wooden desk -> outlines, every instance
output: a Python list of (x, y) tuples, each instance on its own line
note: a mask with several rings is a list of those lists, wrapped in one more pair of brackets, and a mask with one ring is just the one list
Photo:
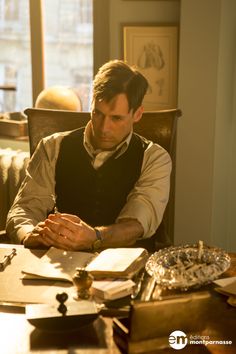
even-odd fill
[[(24, 307), (5, 306), (3, 303), (0, 307), (0, 354), (15, 354), (19, 353), (23, 354), (30, 353), (64, 354), (69, 353), (80, 354), (109, 353), (118, 354), (121, 352), (113, 341), (112, 328), (112, 319), (100, 317), (91, 325), (73, 333), (64, 333), (50, 334), (41, 332), (28, 323), (25, 317)], [(236, 309), (228, 305), (224, 296), (214, 292), (212, 300), (212, 303), (216, 305), (217, 318), (221, 319), (212, 326), (200, 335), (209, 335), (211, 340), (231, 340), (235, 338), (236, 328)], [(232, 354), (236, 352), (235, 342), (232, 346), (216, 345), (207, 347), (190, 345), (181, 350), (181, 354), (192, 353)], [(10, 279), (5, 286), (14, 288), (13, 283), (21, 283), (19, 280), (20, 269), (15, 257), (15, 263), (12, 259), (12, 268), (14, 265), (15, 275), (15, 279), (10, 271), (10, 267), (3, 272), (8, 272)], [(236, 254), (231, 254), (232, 262), (230, 269), (222, 276), (236, 276)], [(27, 291), (34, 289), (35, 292), (39, 292), (43, 289), (49, 290), (49, 285), (42, 285), (42, 288), (32, 285), (27, 288)], [(168, 348), (161, 350), (156, 350), (149, 354), (162, 353), (166, 354), (175, 352), (172, 348)], [(14, 245), (0, 245), (0, 247), (10, 248)], [(0, 274), (0, 294), (2, 289), (1, 272)], [(16, 288), (19, 292), (23, 290), (18, 284)], [(37, 251), (39, 257), (44, 251)], [(23, 249), (22, 245), (17, 247), (18, 250)]]
[[(41, 352), (46, 353), (76, 353), (81, 354), (104, 353), (110, 353), (119, 354), (120, 352), (114, 342), (112, 336), (112, 319), (100, 317), (94, 321), (94, 323), (77, 331), (69, 333), (46, 333), (34, 328), (26, 319), (25, 312), (25, 308), (21, 298), (29, 299), (33, 299), (33, 302), (48, 302), (55, 297), (57, 292), (66, 291), (71, 297), (74, 292), (73, 285), (66, 283), (47, 281), (28, 281), (24, 285), (24, 281), (20, 280), (21, 276), (22, 258), (27, 257), (29, 262), (32, 255), (40, 257), (46, 252), (41, 250), (30, 251), (19, 245), (0, 244), (0, 249), (4, 249), (3, 253), (7, 255), (14, 246), (17, 250), (18, 256), (13, 257), (11, 261), (11, 265), (7, 266), (3, 272), (0, 272), (0, 354), (21, 354)], [(8, 293), (7, 302), (2, 301)]]
[(69, 333), (48, 333), (39, 331), (29, 324), (25, 318), (25, 315), (20, 313), (0, 312), (0, 350), (1, 354), (13, 354), (40, 353), (47, 353), (51, 354), (58, 353), (64, 354), (68, 353), (89, 354), (102, 354), (109, 353), (120, 354), (119, 350), (113, 341), (112, 334), (112, 319), (107, 319), (99, 318), (94, 322), (93, 326), (83, 327), (80, 331)]

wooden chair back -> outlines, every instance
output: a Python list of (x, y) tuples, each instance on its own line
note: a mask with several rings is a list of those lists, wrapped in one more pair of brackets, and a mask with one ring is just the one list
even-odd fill
[[(181, 116), (181, 111), (177, 109), (168, 110), (144, 112), (142, 119), (134, 125), (134, 130), (135, 132), (160, 145), (168, 151), (172, 159), (173, 167), (172, 171), (170, 197), (164, 216), (163, 221), (158, 229), (155, 244), (150, 249), (151, 251), (174, 242), (174, 201), (175, 179), (175, 150), (176, 136), (177, 118)], [(27, 108), (24, 112), (28, 118), (28, 126), (30, 150), (31, 155), (32, 155), (38, 143), (44, 137), (53, 134), (53, 133), (76, 129), (86, 125), (90, 118), (90, 112), (79, 112), (55, 110), (38, 109), (34, 108)]]

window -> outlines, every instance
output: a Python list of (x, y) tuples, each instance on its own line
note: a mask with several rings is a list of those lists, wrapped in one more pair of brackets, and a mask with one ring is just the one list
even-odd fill
[(16, 91), (6, 91), (0, 90), (0, 111), (16, 111), (21, 110), (28, 106), (32, 105), (31, 86), (30, 44), (29, 27), (29, 9), (28, 0), (0, 0), (0, 45), (1, 49), (0, 54), (0, 85), (12, 85), (16, 86)]
[(53, 1), (44, 1), (45, 17), (45, 65), (46, 69), (45, 76), (45, 84), (47, 87), (57, 85), (63, 85), (71, 87), (75, 89), (82, 100), (83, 110), (87, 111), (90, 107), (90, 96), (93, 73), (93, 31), (92, 12), (93, 0), (55, 0)]
[[(83, 106), (83, 110), (89, 110), (90, 102), (90, 96), (93, 73), (93, 0), (42, 0), (44, 13), (45, 49), (45, 86), (64, 85), (74, 88), (80, 96)], [(29, 0), (0, 0), (0, 86), (8, 84), (16, 86), (16, 91), (6, 91), (0, 90), (0, 111), (21, 111), (28, 107), (32, 106), (31, 69), (29, 5)]]

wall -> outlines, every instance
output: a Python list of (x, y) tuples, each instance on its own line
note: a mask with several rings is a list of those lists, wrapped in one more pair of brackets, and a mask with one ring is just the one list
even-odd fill
[(229, 183), (229, 191), (230, 189), (229, 198), (229, 216), (228, 225), (229, 235), (228, 250), (235, 250), (236, 248), (235, 244), (236, 240), (236, 216), (235, 218), (236, 210), (236, 190), (235, 186), (236, 176), (236, 165), (235, 161), (236, 151), (236, 59), (234, 62), (234, 67), (233, 80), (234, 84), (233, 91), (233, 99), (232, 124), (231, 137), (230, 135), (231, 146), (229, 151), (230, 155), (230, 161), (231, 171)]
[(130, 24), (141, 24), (145, 25), (154, 24), (179, 24), (179, 10), (180, 8), (179, 1), (136, 1), (114, 0), (110, 0), (110, 58), (113, 59), (117, 58), (122, 59), (123, 57), (123, 43), (122, 26)]
[(177, 141), (176, 203), (175, 230), (175, 243), (195, 242), (201, 239), (207, 243), (236, 251), (236, 244), (232, 234), (235, 233), (235, 222), (233, 221), (232, 208), (235, 203), (235, 185), (233, 175), (235, 176), (235, 167), (232, 167), (233, 159), (231, 152), (235, 145), (233, 137), (235, 133), (235, 115), (233, 115), (233, 74), (235, 59), (235, 47), (236, 3), (232, 0), (198, 0), (181, 0), (180, 48), (179, 79), (179, 105), (184, 113), (179, 123)]
[(236, 198), (235, 183), (236, 171), (234, 159), (236, 148), (236, 141), (235, 137), (236, 129), (235, 115), (236, 111), (235, 74), (234, 70), (235, 56), (235, 26), (236, 2), (232, 0), (208, 0), (154, 1), (139, 1), (109, 0), (109, 59), (123, 58), (122, 46), (123, 44), (122, 25), (131, 23), (136, 24), (141, 23), (145, 24), (180, 23), (179, 74), (179, 89), (178, 106), (182, 109), (183, 115), (178, 124), (177, 149), (176, 202), (175, 225), (175, 244), (196, 242), (201, 239), (208, 243), (231, 250), (236, 250), (235, 238), (236, 228), (235, 212), (236, 208)]
[(236, 30), (236, 2), (233, 0), (221, 0), (221, 18), (219, 42), (217, 99), (216, 114), (215, 148), (214, 171), (214, 185), (212, 232), (214, 242), (220, 246), (228, 249), (236, 251), (236, 226), (235, 222), (236, 210), (235, 163), (236, 131), (235, 127), (236, 123), (235, 106), (235, 88), (236, 82), (235, 78), (236, 52), (236, 44), (235, 40)]

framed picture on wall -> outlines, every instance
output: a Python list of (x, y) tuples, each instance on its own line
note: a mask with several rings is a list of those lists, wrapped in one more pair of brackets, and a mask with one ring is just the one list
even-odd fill
[(163, 26), (127, 25), (123, 25), (123, 42), (124, 60), (130, 64), (135, 65), (140, 72), (146, 77), (149, 83), (148, 91), (144, 99), (144, 107), (146, 111), (166, 109), (176, 108), (177, 104), (177, 54), (178, 32), (178, 26)]

